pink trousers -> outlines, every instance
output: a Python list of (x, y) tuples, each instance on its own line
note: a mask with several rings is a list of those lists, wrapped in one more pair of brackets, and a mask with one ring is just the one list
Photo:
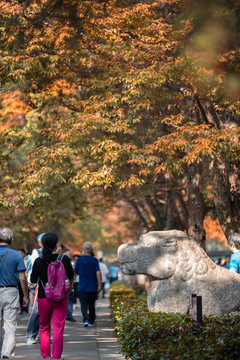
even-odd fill
[(62, 354), (63, 346), (63, 335), (65, 322), (67, 314), (68, 306), (68, 295), (60, 302), (56, 303), (46, 298), (38, 299), (38, 304), (40, 323), (40, 348), (42, 357), (46, 357), (51, 356), (51, 346), (50, 342), (51, 330), (51, 319), (52, 321), (52, 332), (53, 336), (52, 351), (52, 359), (60, 359)]

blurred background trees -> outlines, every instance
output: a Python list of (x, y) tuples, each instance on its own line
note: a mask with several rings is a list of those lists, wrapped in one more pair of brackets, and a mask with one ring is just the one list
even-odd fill
[(0, 109), (1, 223), (12, 227), (20, 244), (23, 240), (30, 247), (38, 232), (55, 231), (76, 250), (85, 239), (96, 242), (96, 246), (115, 249), (122, 241), (135, 240), (142, 232), (177, 228), (187, 232), (204, 246), (206, 237), (219, 231), (223, 240), (233, 231), (239, 231), (240, 180), (239, 109), (239, 46), (240, 6), (238, 2), (221, 0), (200, 1), (126, 1), (81, 1), (67, 0), (21, 1), (0, 1), (0, 34), (1, 54), (0, 58), (1, 104)]

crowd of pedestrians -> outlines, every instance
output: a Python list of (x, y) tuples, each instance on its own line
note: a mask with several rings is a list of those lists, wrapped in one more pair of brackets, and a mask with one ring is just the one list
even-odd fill
[[(30, 315), (26, 331), (26, 341), (29, 346), (40, 342), (40, 349), (42, 358), (51, 359), (60, 359), (63, 348), (63, 337), (65, 321), (73, 322), (77, 321), (73, 318), (73, 307), (79, 298), (83, 320), (82, 327), (94, 326), (96, 316), (95, 305), (99, 293), (103, 298), (105, 295), (104, 288), (109, 278), (109, 269), (101, 258), (101, 262), (94, 256), (92, 242), (83, 243), (83, 251), (81, 255), (72, 255), (63, 243), (59, 242), (57, 234), (51, 233), (43, 233), (37, 236), (37, 246), (30, 255), (26, 254), (25, 249), (21, 248), (17, 251), (10, 248), (13, 241), (13, 233), (8, 227), (2, 227), (0, 231), (0, 358), (14, 358), (16, 342), (15, 336), (17, 325), (18, 314)], [(59, 286), (53, 286), (54, 270), (57, 281), (62, 275), (64, 280)], [(53, 339), (51, 345), (50, 335), (52, 330)]]
[[(83, 320), (82, 327), (93, 326), (96, 318), (95, 305), (98, 296), (105, 297), (106, 283), (119, 279), (119, 269), (116, 265), (109, 268), (102, 259), (99, 260), (94, 256), (92, 242), (83, 243), (83, 251), (81, 255), (72, 256), (63, 243), (59, 242), (57, 234), (51, 233), (43, 233), (37, 236), (37, 248), (33, 250), (32, 255), (27, 255), (22, 247), (18, 252), (10, 248), (13, 241), (13, 232), (8, 227), (1, 227), (0, 232), (0, 358), (14, 358), (16, 342), (15, 336), (17, 325), (17, 320), (19, 313), (31, 313), (26, 331), (26, 340), (29, 345), (35, 344), (40, 340), (41, 357), (47, 359), (60, 359), (63, 348), (63, 337), (65, 320), (75, 322), (73, 315), (73, 305), (79, 297)], [(227, 269), (240, 273), (240, 233), (234, 233), (229, 236), (228, 242), (232, 252)], [(51, 331), (53, 335), (52, 346), (50, 337)]]

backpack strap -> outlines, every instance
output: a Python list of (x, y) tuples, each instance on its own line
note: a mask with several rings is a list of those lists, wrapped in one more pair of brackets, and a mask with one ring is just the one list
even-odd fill
[(5, 253), (1, 260), (0, 265), (2, 264), (5, 258), (10, 251), (12, 249), (8, 249)]
[(38, 285), (39, 283), (39, 278), (40, 280), (40, 281), (45, 292), (45, 287), (43, 283), (42, 278), (41, 280), (39, 276), (37, 283)]
[(58, 261), (62, 261), (62, 260), (64, 256), (63, 254), (59, 254), (56, 260)]

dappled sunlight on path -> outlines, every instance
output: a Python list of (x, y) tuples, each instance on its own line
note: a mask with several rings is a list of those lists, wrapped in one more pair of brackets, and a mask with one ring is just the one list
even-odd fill
[[(119, 353), (121, 348), (114, 334), (112, 321), (110, 317), (110, 312), (108, 299), (99, 299), (96, 303), (96, 312), (97, 316), (96, 323), (96, 327), (82, 327), (82, 317), (79, 307), (74, 311), (73, 316), (78, 322), (72, 322), (66, 321), (64, 336), (64, 346), (62, 355), (62, 359), (91, 360), (124, 360), (124, 356)], [(15, 359), (41, 359), (40, 348), (40, 344), (28, 345), (26, 343), (26, 329), (29, 316), (25, 315), (19, 315), (17, 333), (16, 337), (17, 343)]]

